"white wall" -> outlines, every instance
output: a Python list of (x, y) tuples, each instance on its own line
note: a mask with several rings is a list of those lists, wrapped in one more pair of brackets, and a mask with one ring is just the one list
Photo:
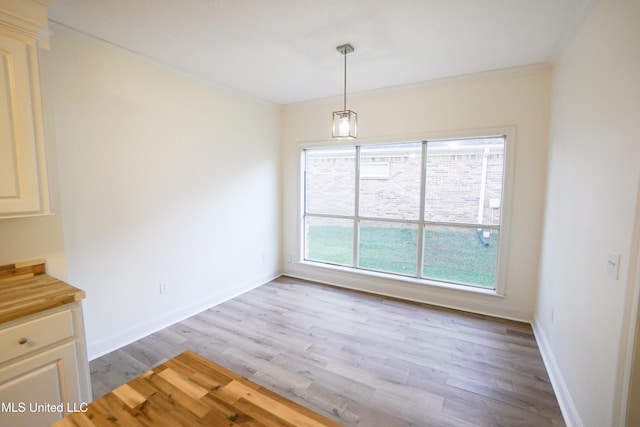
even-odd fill
[[(632, 236), (640, 171), (640, 45), (640, 2), (633, 0), (601, 0), (594, 7), (586, 21), (573, 38), (554, 69), (549, 160), (548, 189), (538, 300), (534, 325), (569, 425), (599, 427), (616, 425), (617, 407), (620, 403), (620, 384), (616, 383), (624, 354), (621, 345), (626, 339), (630, 289), (633, 284), (630, 275)], [(617, 281), (606, 275), (608, 250), (622, 254), (620, 276)]]
[[(298, 233), (299, 159), (299, 142), (330, 140), (330, 112), (341, 108), (341, 99), (335, 99), (290, 105), (283, 108), (283, 251), (284, 259), (291, 254), (293, 263), (285, 263), (285, 274), (421, 301), (528, 321), (532, 318), (535, 301), (545, 183), (551, 72), (547, 67), (534, 66), (512, 70), (506, 70), (352, 95), (348, 95), (348, 106), (359, 114), (359, 139), (367, 139), (388, 137), (392, 140), (409, 134), (428, 136), (441, 132), (516, 126), (516, 152), (512, 227), (506, 297), (486, 296), (455, 290), (418, 285), (403, 281), (396, 282), (353, 274), (328, 272), (296, 262), (299, 251)], [(358, 79), (356, 75), (350, 75), (349, 79)]]
[(62, 218), (58, 215), (46, 215), (48, 216), (36, 217), (4, 219), (0, 220), (0, 265), (11, 264), (15, 262), (41, 258), (45, 260), (47, 272), (61, 279), (66, 278), (66, 271), (62, 225)]
[[(62, 213), (69, 282), (88, 293), (84, 305), (89, 354), (93, 358), (267, 281), (279, 274), (279, 156), (280, 138), (279, 109), (208, 85), (152, 62), (54, 23), (50, 61)], [(160, 296), (159, 283), (168, 283), (169, 293)]]

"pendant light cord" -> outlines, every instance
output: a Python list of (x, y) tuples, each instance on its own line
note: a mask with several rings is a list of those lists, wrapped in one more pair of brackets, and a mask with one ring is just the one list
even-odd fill
[(347, 74), (347, 53), (346, 48), (343, 52), (344, 58), (344, 91), (343, 106), (343, 110), (347, 111), (346, 110), (346, 102)]

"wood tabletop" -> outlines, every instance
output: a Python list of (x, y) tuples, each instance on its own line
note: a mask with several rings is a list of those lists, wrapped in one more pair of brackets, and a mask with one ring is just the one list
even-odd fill
[(46, 274), (43, 259), (0, 266), (0, 323), (11, 321), (19, 318), (83, 299), (86, 295), (83, 291), (53, 277)]
[(52, 427), (66, 427), (77, 426), (96, 427), (120, 425), (125, 426), (265, 426), (341, 427), (337, 423), (252, 382), (225, 368), (191, 351), (188, 350), (158, 366), (91, 403), (86, 408), (86, 412), (76, 412), (53, 424)]

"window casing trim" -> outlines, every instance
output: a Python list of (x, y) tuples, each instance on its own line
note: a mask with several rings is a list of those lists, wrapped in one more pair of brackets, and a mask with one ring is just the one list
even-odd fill
[[(516, 139), (516, 126), (440, 132), (431, 132), (393, 137), (359, 138), (357, 142), (328, 140), (301, 142), (297, 143), (299, 156), (298, 183), (298, 202), (296, 248), (296, 264), (303, 266), (310, 266), (348, 272), (352, 274), (361, 274), (433, 286), (489, 295), (494, 295), (503, 297), (507, 295), (507, 283), (508, 261), (512, 211), (513, 189), (515, 177)], [(505, 143), (502, 199), (501, 204), (501, 226), (482, 224), (472, 224), (425, 221), (422, 214), (419, 220), (405, 220), (404, 219), (358, 217), (358, 203), (356, 203), (354, 215), (360, 220), (369, 220), (431, 225), (449, 225), (475, 227), (479, 226), (489, 229), (499, 229), (501, 234), (496, 269), (495, 290), (451, 282), (372, 270), (360, 267), (339, 265), (308, 260), (304, 258), (305, 214), (305, 174), (304, 153), (306, 149), (336, 147), (356, 147), (356, 151), (362, 147), (374, 145), (412, 143), (424, 141), (474, 139), (493, 137), (505, 137)], [(307, 214), (315, 216), (350, 219), (355, 218), (350, 215)], [(356, 238), (357, 227), (354, 236), (354, 265), (358, 265)], [(418, 259), (422, 259), (422, 239), (418, 239), (420, 254)], [(359, 176), (356, 175), (356, 198), (358, 193)], [(421, 173), (427, 173), (424, 165)], [(420, 206), (420, 212), (424, 212), (424, 206)], [(426, 163), (426, 155), (421, 158)], [(359, 173), (358, 167), (355, 174)]]

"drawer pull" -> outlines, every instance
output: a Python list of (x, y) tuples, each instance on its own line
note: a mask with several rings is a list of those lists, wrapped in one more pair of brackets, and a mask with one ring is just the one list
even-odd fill
[(19, 338), (21, 339), (17, 342), (21, 345), (23, 345), (27, 343), (28, 342), (28, 338), (24, 337), (23, 338)]

